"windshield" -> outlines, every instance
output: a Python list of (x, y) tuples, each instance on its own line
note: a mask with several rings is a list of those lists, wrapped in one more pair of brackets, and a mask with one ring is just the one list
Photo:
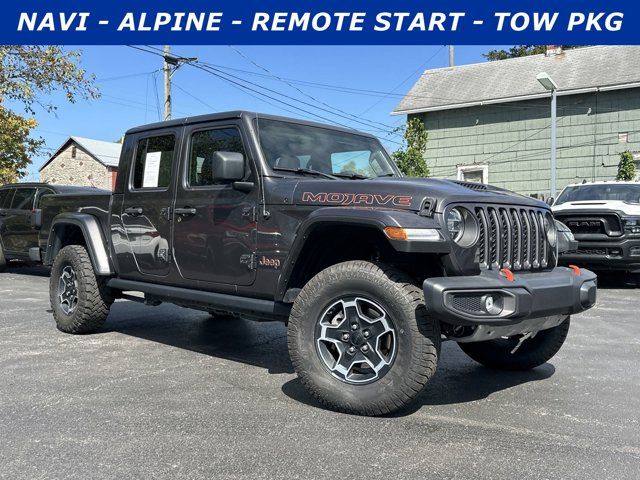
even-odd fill
[(263, 153), (270, 166), (275, 169), (290, 170), (305, 169), (348, 178), (369, 178), (395, 175), (396, 171), (390, 158), (378, 140), (370, 137), (317, 127), (267, 119), (257, 119), (257, 128)]
[(597, 200), (601, 201), (612, 200), (616, 200), (636, 204), (640, 203), (640, 185), (620, 184), (615, 184), (605, 184), (578, 186), (572, 186), (565, 188), (558, 198), (556, 204), (571, 202)]

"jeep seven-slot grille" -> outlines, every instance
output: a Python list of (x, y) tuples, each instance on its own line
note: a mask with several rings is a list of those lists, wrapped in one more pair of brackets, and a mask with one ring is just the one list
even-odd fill
[(482, 269), (497, 269), (506, 268), (514, 270), (527, 270), (545, 268), (549, 265), (550, 247), (544, 229), (544, 212), (536, 209), (517, 207), (489, 206), (476, 206), (475, 211), (479, 226), (478, 260)]

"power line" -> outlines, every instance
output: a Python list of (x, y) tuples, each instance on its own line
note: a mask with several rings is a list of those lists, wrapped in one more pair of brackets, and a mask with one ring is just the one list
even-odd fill
[(102, 82), (115, 81), (123, 79), (149, 75), (159, 70), (154, 70), (150, 72), (144, 72), (132, 74), (123, 75), (103, 78), (96, 79), (96, 82)]
[(181, 87), (174, 81), (173, 82), (173, 86), (187, 95), (205, 106), (210, 109), (215, 111), (219, 110), (217, 108), (209, 104), (203, 100), (197, 97), (185, 89)]
[(438, 55), (444, 48), (443, 46), (439, 49), (430, 57), (424, 62), (413, 72), (391, 90), (390, 94), (384, 96), (362, 112), (361, 111), (361, 115), (362, 115), (368, 112), (384, 100), (391, 94), (403, 85), (417, 73), (420, 71)]
[[(363, 121), (351, 118), (347, 115), (333, 112), (329, 109), (314, 105), (308, 102), (296, 98), (278, 91), (255, 83), (232, 74), (227, 73), (213, 67), (206, 67), (220, 74), (225, 75), (234, 79), (264, 90), (273, 94), (301, 104), (345, 119), (351, 121), (362, 124), (363, 125), (387, 133), (387, 131)], [(317, 116), (327, 121), (332, 122), (347, 128), (351, 128), (346, 125), (333, 121), (325, 117)]]
[[(373, 125), (369, 122), (364, 122), (359, 119), (352, 118), (347, 115), (341, 114), (296, 98), (278, 91), (257, 84), (251, 81), (230, 73), (222, 71), (218, 68), (210, 65), (205, 62), (198, 61), (196, 62), (185, 62), (190, 66), (202, 70), (238, 87), (242, 88), (246, 92), (247, 90), (262, 96), (296, 109), (296, 112), (301, 111), (327, 122), (332, 123), (347, 128), (351, 127), (326, 117), (292, 104), (286, 101), (263, 92), (263, 90), (286, 99), (348, 120), (388, 134), (389, 132)], [(159, 56), (164, 56), (158, 51), (154, 51), (156, 47), (148, 46), (146, 49), (130, 45), (127, 46), (141, 51)], [(399, 142), (387, 139), (389, 142), (399, 144)]]
[[(333, 106), (307, 93), (281, 77), (275, 74), (265, 67), (259, 64), (250, 58), (237, 48), (229, 44), (229, 48), (230, 48), (244, 59), (265, 72), (271, 77), (287, 85), (306, 97), (331, 109), (358, 120), (360, 119), (360, 117)], [(366, 120), (368, 123), (377, 124), (387, 129), (394, 128), (389, 125), (376, 121)]]

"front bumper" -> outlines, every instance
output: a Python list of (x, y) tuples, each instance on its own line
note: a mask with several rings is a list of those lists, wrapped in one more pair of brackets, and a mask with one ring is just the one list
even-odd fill
[(560, 264), (567, 265), (572, 264), (583, 265), (596, 270), (619, 270), (640, 273), (640, 256), (638, 252), (640, 249), (640, 239), (636, 238), (613, 241), (588, 241), (579, 240), (577, 250), (561, 254), (559, 260)]
[[(578, 272), (570, 268), (557, 267), (551, 270), (538, 272), (515, 272), (512, 282), (497, 271), (485, 271), (479, 275), (469, 276), (430, 278), (424, 281), (423, 286), (427, 311), (442, 321), (455, 326), (493, 325), (498, 326), (514, 325), (529, 319), (541, 318), (579, 313), (592, 307), (596, 302), (597, 276), (592, 272), (583, 268)], [(493, 300), (488, 302), (489, 295)]]

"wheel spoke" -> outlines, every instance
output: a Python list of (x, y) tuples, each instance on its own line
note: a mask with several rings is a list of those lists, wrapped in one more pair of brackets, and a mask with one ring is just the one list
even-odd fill
[[(322, 340), (338, 341), (339, 342), (345, 341), (344, 339), (344, 335), (349, 335), (348, 331), (342, 328), (338, 327), (325, 327), (323, 333), (320, 338)], [(348, 341), (348, 336), (347, 339)]]
[(381, 335), (390, 331), (390, 328), (388, 328), (380, 321), (376, 321), (375, 323), (369, 324), (364, 327), (365, 330), (369, 332), (369, 338), (373, 339), (377, 339)]
[(381, 356), (374, 345), (367, 344), (367, 348), (365, 352), (361, 350), (361, 355), (367, 359), (370, 366), (376, 371), (380, 370), (386, 363), (385, 359)]
[(334, 370), (338, 371), (340, 373), (345, 377), (347, 377), (354, 363), (355, 358), (356, 358), (355, 354), (348, 353), (350, 352), (345, 348), (342, 352), (340, 357), (338, 361), (335, 366)]

